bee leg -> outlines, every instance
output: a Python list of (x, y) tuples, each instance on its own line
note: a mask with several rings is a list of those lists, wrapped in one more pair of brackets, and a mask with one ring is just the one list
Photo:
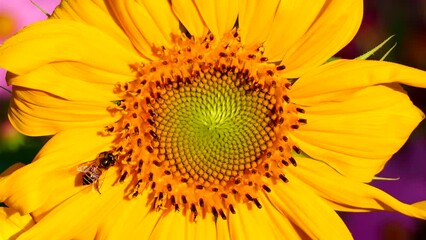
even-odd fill
[(100, 190), (99, 181), (96, 181), (93, 185), (95, 189), (96, 189), (99, 194), (101, 194)]

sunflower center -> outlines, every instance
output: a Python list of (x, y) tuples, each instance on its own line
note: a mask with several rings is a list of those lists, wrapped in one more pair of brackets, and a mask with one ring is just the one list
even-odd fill
[(153, 118), (157, 129), (151, 133), (158, 142), (158, 157), (162, 160), (166, 160), (174, 171), (178, 171), (183, 175), (187, 174), (189, 178), (200, 182), (207, 186), (211, 184), (226, 183), (232, 178), (243, 174), (244, 170), (256, 167), (259, 161), (273, 141), (275, 133), (268, 124), (273, 122), (271, 110), (274, 106), (272, 96), (268, 93), (274, 89), (263, 89), (259, 87), (246, 90), (250, 81), (247, 76), (241, 76), (228, 72), (215, 71), (211, 74), (206, 74), (202, 77), (195, 77), (191, 83), (176, 89), (171, 85), (165, 86), (165, 91), (158, 103), (154, 104), (153, 110), (156, 114)]
[(297, 116), (305, 111), (292, 103), (287, 95), (291, 84), (281, 73), (286, 67), (268, 63), (261, 46), (245, 47), (241, 44), (237, 31), (232, 31), (219, 40), (210, 35), (200, 39), (189, 39), (184, 35), (174, 37), (174, 46), (171, 50), (163, 47), (153, 49), (159, 60), (148, 63), (139, 63), (132, 66), (136, 76), (135, 81), (116, 84), (116, 93), (120, 100), (109, 110), (114, 114), (120, 114), (121, 118), (118, 122), (106, 127), (106, 134), (116, 135), (111, 152), (116, 158), (116, 165), (120, 169), (118, 182), (130, 184), (128, 190), (125, 194), (131, 198), (136, 197), (143, 191), (148, 191), (148, 202), (152, 204), (153, 210), (172, 209), (183, 209), (182, 214), (192, 214), (194, 220), (201, 212), (204, 218), (208, 212), (215, 217), (225, 218), (230, 213), (235, 213), (234, 205), (242, 203), (255, 205), (261, 209), (261, 203), (257, 200), (260, 193), (272, 191), (268, 185), (281, 181), (287, 182), (284, 171), (287, 166), (297, 164), (291, 155), (292, 151), (301, 151), (287, 136), (288, 132), (297, 129), (300, 124), (305, 124), (306, 120)]

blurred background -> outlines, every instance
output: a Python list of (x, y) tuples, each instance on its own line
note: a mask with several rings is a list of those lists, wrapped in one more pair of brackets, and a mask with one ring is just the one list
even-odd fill
[[(386, 44), (383, 50), (372, 56), (372, 59), (380, 59), (383, 54), (397, 42), (396, 46), (389, 55), (386, 60), (426, 70), (426, 0), (396, 0), (392, 1), (384, 0), (376, 0), (374, 1), (364, 1), (365, 6), (363, 23), (358, 33), (353, 41), (336, 56), (347, 58), (353, 58), (373, 48), (391, 35), (395, 35), (390, 42)], [(426, 121), (423, 121), (400, 151), (391, 159), (379, 176), (383, 177), (400, 178), (396, 181), (373, 181), (372, 185), (376, 186), (402, 201), (408, 203), (412, 203), (426, 199)], [(395, 213), (383, 212), (374, 212), (370, 213), (345, 213), (341, 215), (353, 234), (355, 239), (372, 240), (401, 240), (426, 239), (426, 221), (419, 220)], [(426, 112), (426, 90), (417, 88), (405, 87), (414, 104)]]
[[(396, 42), (397, 44), (386, 60), (426, 70), (426, 0), (396, 0), (392, 1), (384, 0), (365, 1), (365, 13), (363, 23), (360, 30), (353, 41), (347, 47), (337, 54), (338, 57), (349, 58), (354, 58), (373, 48), (390, 36), (395, 35), (385, 46), (382, 50), (373, 55), (370, 59), (380, 59)], [(372, 184), (384, 190), (402, 201), (410, 203), (426, 199), (426, 121), (423, 121), (400, 151), (391, 159), (379, 177), (401, 178), (396, 181), (374, 181)], [(407, 217), (394, 213), (376, 212), (374, 213), (342, 213), (341, 215), (353, 234), (355, 239), (372, 240), (381, 240), (388, 239), (397, 240), (426, 239), (426, 222)], [(20, 135), (10, 125), (7, 119), (7, 110), (10, 93), (4, 89), (0, 89), (0, 172), (15, 162), (29, 163), (47, 139), (43, 138), (31, 138)], [(45, 14), (29, 0), (0, 0), (0, 43), (26, 25), (32, 22), (48, 18)], [(406, 88), (414, 103), (426, 113), (426, 89)], [(60, 0), (34, 0), (35, 3), (47, 12), (51, 13)], [(0, 84), (2, 88), (10, 89), (5, 82), (5, 71), (0, 68)]]

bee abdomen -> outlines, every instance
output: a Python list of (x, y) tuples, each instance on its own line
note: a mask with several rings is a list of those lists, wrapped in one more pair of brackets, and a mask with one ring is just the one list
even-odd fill
[(82, 178), (83, 185), (89, 185), (93, 183), (98, 180), (100, 176), (102, 173), (102, 171), (95, 167), (91, 167), (83, 176), (83, 180)]
[(92, 174), (87, 173), (83, 175), (83, 179), (82, 181), (83, 185), (89, 185), (93, 183), (95, 179), (90, 175)]

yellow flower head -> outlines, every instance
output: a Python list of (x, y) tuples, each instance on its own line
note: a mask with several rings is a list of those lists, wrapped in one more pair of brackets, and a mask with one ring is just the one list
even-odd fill
[(2, 210), (1, 221), (10, 224), (17, 212), (32, 219), (22, 218), (30, 223), (21, 231), (11, 230), (9, 235), (25, 239), (56, 237), (60, 239), (269, 239), (350, 239), (351, 235), (335, 211), (391, 210), (426, 220), (423, 202), (413, 205), (404, 204), (368, 184), (402, 145), (423, 117), (398, 83), (426, 87), (426, 72), (392, 63), (362, 60), (344, 60), (325, 62), (350, 41), (358, 29), (362, 15), (362, 1), (197, 1), (68, 0), (62, 2), (49, 19), (29, 26), (0, 46), (0, 66), (9, 70), (8, 83), (14, 87), (9, 117), (16, 129), (30, 136), (53, 135), (31, 164), (4, 173), (0, 179), (0, 200), (9, 207)]

